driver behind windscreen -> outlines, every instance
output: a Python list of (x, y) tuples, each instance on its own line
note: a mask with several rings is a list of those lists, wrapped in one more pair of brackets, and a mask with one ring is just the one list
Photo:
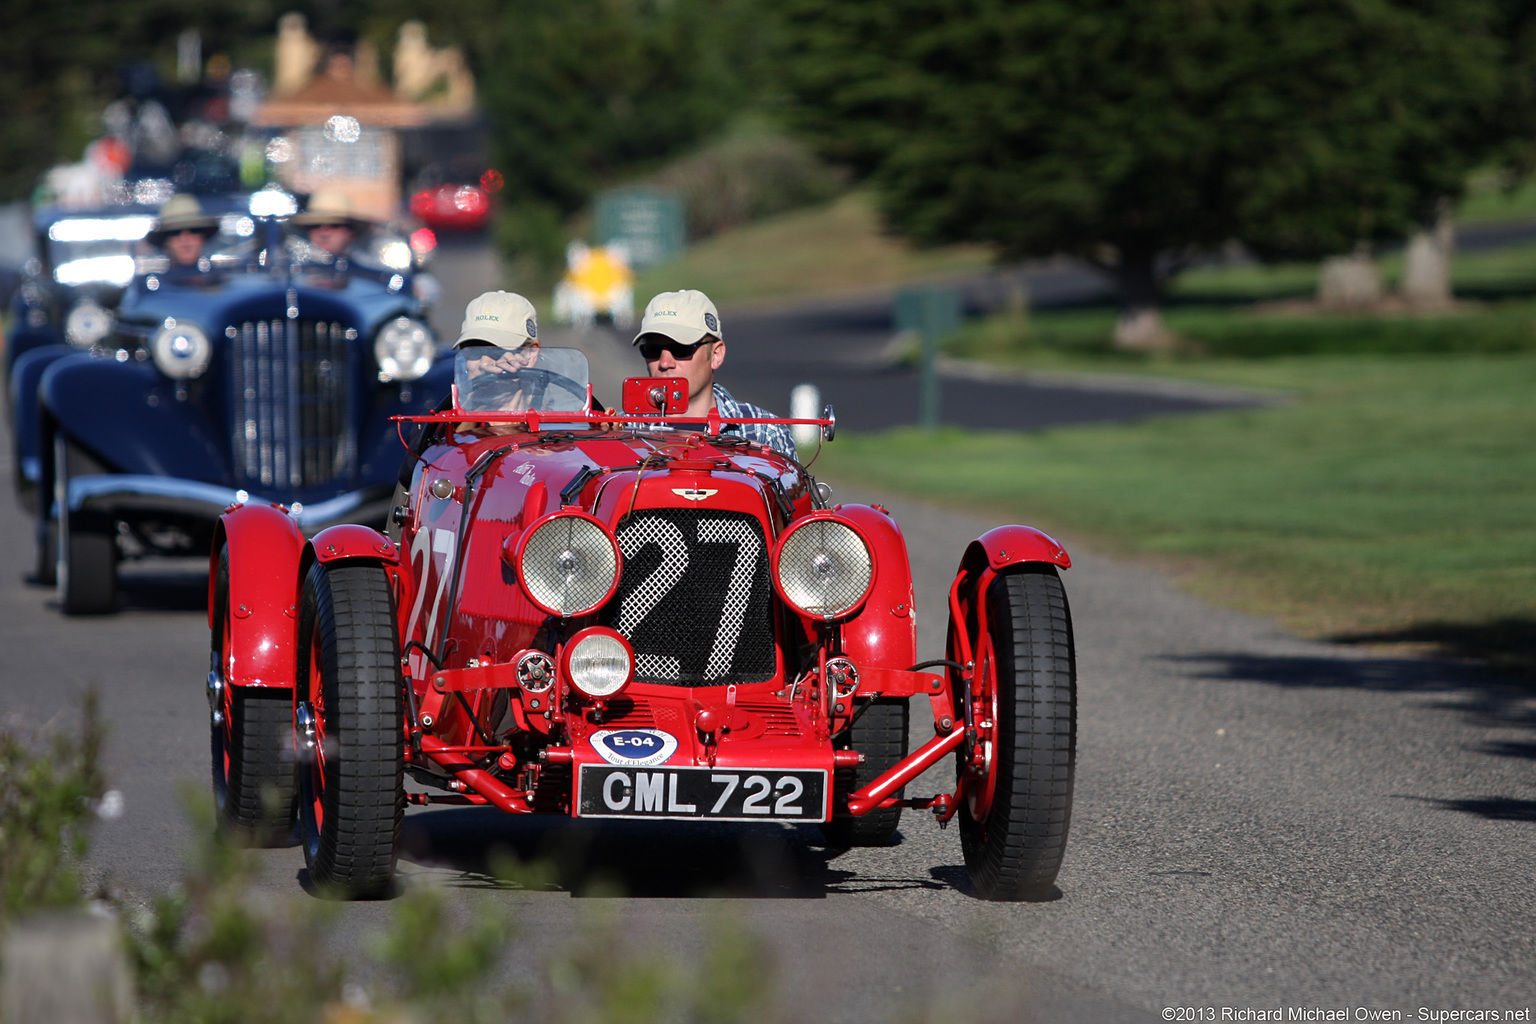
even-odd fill
[[(476, 297), (466, 307), (465, 318), (455, 347), (463, 352), (471, 393), (459, 396), (462, 407), (479, 411), (526, 412), (532, 395), (526, 382), (518, 377), (518, 370), (537, 364), (540, 348), (535, 307), (524, 296), (506, 291), (491, 291)], [(511, 433), (527, 429), (523, 423), (489, 424), (489, 429), (497, 433)]]

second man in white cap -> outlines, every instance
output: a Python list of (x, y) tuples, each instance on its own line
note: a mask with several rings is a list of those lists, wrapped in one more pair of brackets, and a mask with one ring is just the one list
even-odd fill
[[(703, 417), (715, 408), (722, 418), (769, 418), (774, 415), (754, 405), (738, 401), (713, 377), (725, 360), (725, 345), (718, 311), (712, 301), (697, 289), (658, 293), (645, 307), (639, 331), (632, 342), (645, 362), (650, 377), (681, 377), (688, 381), (689, 395), (688, 415)], [(722, 433), (735, 433), (755, 443), (769, 447), (794, 460), (798, 458), (796, 448), (789, 428), (775, 424), (730, 424), (723, 427)]]

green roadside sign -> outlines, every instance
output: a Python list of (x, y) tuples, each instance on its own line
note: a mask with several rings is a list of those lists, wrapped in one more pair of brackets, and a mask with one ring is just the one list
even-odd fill
[(677, 193), (667, 190), (642, 187), (626, 187), (599, 193), (594, 206), (596, 243), (600, 245), (623, 244), (628, 250), (631, 267), (640, 268), (662, 262), (679, 254), (685, 244), (685, 222), (683, 202)]

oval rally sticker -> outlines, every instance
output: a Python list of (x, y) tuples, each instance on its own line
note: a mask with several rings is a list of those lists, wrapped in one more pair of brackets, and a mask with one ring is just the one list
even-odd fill
[(637, 728), (614, 730), (600, 730), (591, 734), (590, 741), (594, 750), (608, 763), (618, 765), (636, 765), (649, 766), (663, 763), (676, 751), (679, 741), (672, 735), (653, 728)]

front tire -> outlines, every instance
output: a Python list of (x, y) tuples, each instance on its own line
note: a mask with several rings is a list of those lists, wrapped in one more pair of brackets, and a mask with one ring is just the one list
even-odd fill
[(390, 584), (380, 568), (367, 565), (344, 565), (332, 568), (316, 563), (306, 576), (301, 604), (297, 723), (300, 828), (310, 880), (320, 893), (347, 899), (372, 899), (389, 894), (403, 809), (402, 693), (398, 639), (395, 633)]
[[(984, 899), (1002, 901), (1049, 899), (1064, 856), (1070, 820), (1075, 762), (1076, 716), (1075, 652), (1070, 613), (1064, 590), (1054, 567), (1031, 567), (994, 578), (986, 593), (987, 636), (977, 638), (973, 706), (980, 742), (991, 741), (988, 771), (972, 782), (959, 814), (963, 854), (970, 879)], [(990, 715), (993, 728), (979, 727)]]
[(99, 615), (116, 611), (118, 549), (116, 542), (116, 521), (110, 517), (83, 510), (74, 513), (69, 509), (68, 486), (73, 462), (79, 458), (61, 433), (55, 436), (55, 499), (57, 511), (55, 584), (60, 610), (67, 615)]
[(288, 688), (232, 686), (230, 680), (229, 556), (227, 548), (221, 552), (216, 578), (212, 638), (213, 670), (222, 682), (218, 697), (222, 721), (210, 722), (211, 772), (219, 829), (226, 834), (255, 846), (280, 846), (290, 837), (296, 788), (292, 759), (292, 693)]
[[(878, 698), (847, 732), (838, 748), (858, 750), (866, 755), (863, 765), (836, 769), (834, 777), (835, 807), (842, 807), (850, 794), (881, 775), (908, 755), (909, 705), (905, 698), (885, 700)], [(835, 846), (866, 847), (889, 846), (900, 822), (902, 807), (875, 809), (861, 816), (843, 815), (822, 824), (822, 832), (828, 843)], [(895, 793), (900, 798), (905, 790)]]

